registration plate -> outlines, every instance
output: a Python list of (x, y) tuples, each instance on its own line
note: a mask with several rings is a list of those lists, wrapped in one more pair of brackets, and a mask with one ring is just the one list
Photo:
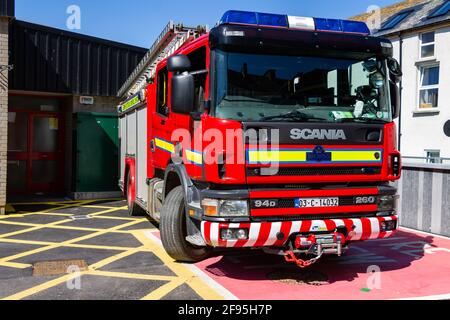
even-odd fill
[(298, 208), (312, 208), (331, 207), (335, 207), (339, 206), (339, 198), (335, 197), (337, 198), (300, 198), (295, 200), (295, 207)]

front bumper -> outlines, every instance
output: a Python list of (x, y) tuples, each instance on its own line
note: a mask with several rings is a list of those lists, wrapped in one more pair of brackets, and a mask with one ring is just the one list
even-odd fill
[[(201, 232), (206, 244), (213, 247), (234, 248), (252, 247), (257, 248), (268, 247), (281, 248), (285, 246), (295, 234), (330, 233), (340, 228), (347, 230), (346, 238), (346, 242), (385, 238), (390, 236), (396, 231), (382, 231), (382, 223), (386, 221), (398, 221), (398, 216), (394, 215), (386, 217), (363, 218), (320, 220), (289, 221), (277, 222), (245, 223), (227, 223), (203, 221), (201, 224)], [(221, 240), (221, 229), (238, 229), (240, 228), (249, 230), (249, 235), (248, 240)]]

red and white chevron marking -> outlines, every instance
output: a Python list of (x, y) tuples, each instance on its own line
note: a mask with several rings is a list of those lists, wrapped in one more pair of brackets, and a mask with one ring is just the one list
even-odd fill
[[(289, 235), (300, 232), (302, 233), (324, 231), (333, 231), (338, 227), (345, 226), (348, 230), (355, 226), (354, 234), (347, 241), (357, 241), (382, 238), (386, 238), (392, 235), (394, 231), (386, 232), (381, 232), (381, 222), (393, 220), (398, 220), (397, 216), (389, 217), (348, 219), (343, 219), (304, 221), (267, 222), (257, 223), (225, 223), (203, 222), (201, 226), (203, 236), (207, 244), (213, 247), (273, 247), (271, 246), (280, 247), (284, 245), (285, 240), (278, 240), (276, 235), (280, 232)], [(236, 240), (228, 241), (220, 239), (220, 229), (249, 228), (249, 240)]]

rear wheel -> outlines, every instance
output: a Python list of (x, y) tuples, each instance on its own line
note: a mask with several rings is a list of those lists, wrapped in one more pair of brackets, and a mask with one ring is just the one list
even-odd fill
[(130, 171), (129, 173), (128, 171), (126, 182), (127, 180), (127, 185), (126, 190), (127, 196), (128, 212), (130, 216), (143, 216), (144, 214), (144, 210), (138, 205), (134, 201), (131, 189), (132, 184)]
[(181, 262), (197, 262), (206, 259), (210, 253), (210, 249), (206, 247), (196, 247), (186, 241), (187, 229), (184, 194), (181, 186), (174, 189), (170, 192), (165, 200), (161, 213), (161, 223), (160, 221), (161, 239), (164, 247), (167, 253), (174, 259)]

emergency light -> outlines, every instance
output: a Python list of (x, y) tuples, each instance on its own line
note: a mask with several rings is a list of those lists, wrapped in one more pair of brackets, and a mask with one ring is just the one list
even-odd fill
[(293, 16), (245, 11), (230, 10), (225, 13), (219, 23), (220, 24), (239, 24), (286, 28), (295, 29), (302, 29), (320, 31), (330, 31), (348, 33), (356, 33), (366, 35), (370, 35), (370, 30), (364, 22), (348, 20), (319, 18)]

